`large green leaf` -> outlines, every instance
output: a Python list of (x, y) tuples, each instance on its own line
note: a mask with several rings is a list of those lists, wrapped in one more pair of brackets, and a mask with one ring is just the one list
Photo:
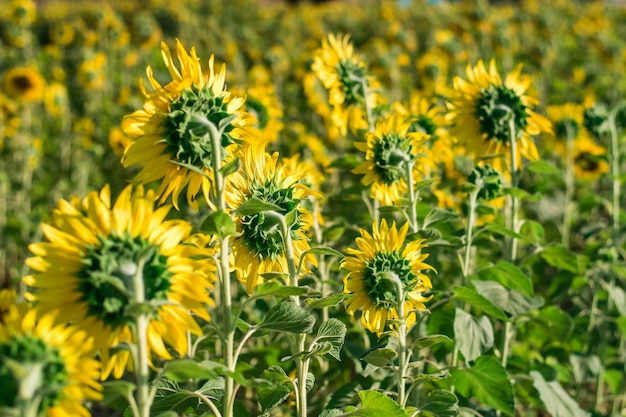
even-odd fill
[(538, 297), (528, 297), (516, 291), (507, 289), (496, 281), (472, 281), (472, 283), (479, 293), (490, 300), (501, 309), (513, 316), (522, 315), (541, 307), (544, 303), (542, 298)]
[(468, 369), (455, 369), (451, 371), (451, 378), (450, 383), (455, 386), (458, 392), (466, 398), (474, 397), (483, 404), (499, 410), (506, 414), (510, 415), (514, 415), (514, 398), (512, 385), (506, 371), (502, 366), (499, 360), (492, 356), (482, 356), (476, 360), (472, 367)]
[(356, 409), (349, 408), (345, 411), (348, 411), (347, 415), (351, 416), (366, 417), (379, 417), (383, 416), (388, 417), (409, 417), (407, 413), (393, 400), (389, 396), (374, 390), (366, 390), (358, 392), (358, 396), (360, 400), (360, 407)]
[(341, 360), (340, 356), (340, 352), (343, 345), (347, 330), (345, 324), (336, 318), (330, 318), (330, 319), (321, 324), (317, 332), (316, 343), (327, 343), (331, 346), (328, 354), (339, 361)]
[(498, 282), (507, 288), (518, 291), (524, 295), (530, 297), (534, 296), (533, 284), (531, 278), (529, 277), (516, 266), (507, 261), (501, 260), (494, 265), (480, 270), (477, 275), (484, 281), (494, 281)]
[(222, 239), (228, 236), (236, 234), (236, 227), (234, 222), (230, 216), (223, 211), (216, 211), (207, 216), (203, 221), (200, 227), (200, 231), (207, 234), (216, 235)]
[(568, 249), (561, 245), (552, 245), (550, 246), (546, 246), (540, 254), (541, 256), (547, 263), (556, 268), (565, 270), (574, 273), (579, 273), (580, 269), (577, 256)]
[(179, 382), (194, 379), (208, 379), (218, 377), (217, 373), (212, 369), (210, 369), (195, 361), (188, 359), (178, 359), (167, 362), (164, 372), (165, 376), (171, 380)]
[(467, 287), (456, 287), (454, 290), (454, 298), (460, 301), (462, 301), (492, 316), (501, 320), (507, 320), (507, 317), (501, 309), (489, 299), (485, 297), (475, 290)]
[(455, 395), (448, 391), (444, 390), (435, 390), (430, 392), (426, 398), (420, 402), (419, 412), (418, 416), (423, 417), (454, 417), (459, 414), (458, 401)]
[(261, 377), (265, 382), (258, 385), (257, 389), (257, 393), (263, 412), (266, 413), (273, 408), (285, 401), (293, 390), (292, 382), (281, 367), (274, 365), (262, 372)]
[(395, 350), (388, 348), (380, 348), (369, 352), (361, 359), (369, 364), (380, 367), (393, 364), (393, 360), (397, 357), (397, 353)]
[(309, 313), (306, 309), (291, 302), (284, 301), (278, 304), (270, 309), (262, 323), (258, 327), (259, 330), (268, 330), (281, 332), (298, 333), (311, 333), (315, 323), (315, 317)]
[(461, 309), (457, 308), (455, 312), (454, 326), (455, 340), (461, 352), (467, 361), (473, 361), (493, 346), (494, 338), (493, 329), (491, 323), (487, 317), (483, 316), (479, 318), (473, 316)]
[(536, 371), (531, 371), (530, 374), (534, 381), (534, 385), (538, 392), (541, 399), (552, 417), (590, 417), (591, 413), (582, 410), (577, 403), (562, 387), (557, 381), (546, 381), (540, 373)]

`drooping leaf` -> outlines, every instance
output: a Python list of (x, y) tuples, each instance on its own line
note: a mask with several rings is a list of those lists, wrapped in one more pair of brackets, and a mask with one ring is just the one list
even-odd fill
[(263, 371), (260, 376), (266, 383), (260, 384), (257, 388), (257, 393), (263, 412), (266, 413), (286, 400), (289, 396), (293, 389), (292, 382), (281, 367), (274, 365)]
[(508, 318), (498, 306), (475, 290), (467, 287), (456, 287), (454, 290), (454, 298), (460, 301), (467, 303), (483, 312), (501, 320), (505, 320)]
[(451, 371), (451, 377), (450, 382), (457, 390), (460, 394), (467, 398), (474, 397), (483, 404), (499, 410), (508, 415), (514, 415), (514, 398), (512, 385), (506, 371), (502, 366), (499, 360), (492, 356), (480, 356), (470, 369), (455, 369)]
[(423, 222), (422, 228), (427, 228), (431, 225), (440, 222), (444, 221), (448, 221), (458, 217), (458, 213), (451, 210), (439, 208), (433, 208), (426, 216)]
[(528, 297), (516, 291), (507, 289), (497, 282), (491, 281), (472, 281), (472, 283), (479, 293), (490, 300), (501, 309), (513, 316), (517, 316), (522, 315), (541, 307), (544, 303), (542, 298), (538, 297)]
[(258, 326), (259, 330), (265, 330), (294, 333), (311, 333), (315, 323), (315, 317), (309, 313), (306, 309), (291, 302), (284, 301), (271, 308), (267, 314), (263, 322)]
[(478, 318), (471, 315), (461, 309), (456, 307), (454, 323), (455, 340), (461, 352), (467, 361), (473, 361), (493, 346), (494, 339), (493, 328), (489, 319), (485, 316)]
[(435, 335), (431, 335), (419, 338), (413, 343), (413, 349), (423, 349), (428, 348), (436, 344), (448, 342), (451, 342), (451, 340), (448, 336), (440, 334)]
[(271, 211), (281, 212), (282, 210), (280, 206), (270, 203), (265, 202), (255, 197), (253, 197), (248, 199), (235, 210), (235, 212), (242, 216), (251, 215), (257, 214), (264, 211)]
[(581, 409), (577, 403), (562, 387), (557, 381), (546, 381), (539, 371), (531, 371), (530, 374), (533, 379), (535, 387), (539, 393), (541, 399), (552, 417), (588, 417), (592, 414)]
[(395, 350), (387, 348), (380, 348), (369, 352), (361, 359), (369, 364), (380, 367), (388, 365), (393, 364), (393, 359), (397, 356), (397, 352)]
[(306, 300), (307, 304), (307, 308), (310, 310), (317, 308), (322, 308), (326, 307), (335, 306), (341, 303), (345, 298), (349, 296), (348, 294), (340, 293), (337, 294), (333, 294), (329, 296), (323, 298), (315, 299), (310, 299)]
[(305, 251), (301, 254), (301, 258), (302, 258), (308, 254), (323, 255), (336, 256), (342, 258), (345, 256), (343, 253), (331, 247), (323, 246), (317, 246), (319, 247), (314, 247), (309, 249)]
[(507, 261), (501, 260), (494, 265), (480, 270), (478, 274), (481, 280), (488, 281), (494, 281), (498, 282), (507, 288), (518, 291), (524, 295), (530, 297), (534, 296), (533, 284), (531, 278), (529, 277), (516, 266)]
[(345, 324), (336, 318), (330, 318), (329, 320), (321, 324), (318, 330), (316, 340), (330, 343), (332, 349), (327, 353), (337, 360), (341, 362), (340, 352), (343, 345), (347, 330)]
[(579, 264), (577, 256), (568, 249), (561, 245), (553, 245), (544, 247), (540, 255), (547, 263), (556, 268), (565, 270), (574, 273), (579, 273), (580, 271)]
[(459, 413), (458, 400), (455, 395), (448, 391), (444, 390), (435, 390), (430, 392), (426, 398), (420, 402), (419, 412), (418, 416), (423, 417), (456, 417)]

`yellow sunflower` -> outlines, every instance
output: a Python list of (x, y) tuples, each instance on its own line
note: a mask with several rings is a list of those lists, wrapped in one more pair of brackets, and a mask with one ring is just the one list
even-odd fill
[(365, 110), (366, 99), (370, 108), (374, 108), (382, 99), (376, 91), (379, 87), (379, 83), (372, 77), (368, 75), (366, 65), (354, 51), (348, 35), (342, 36), (337, 36), (330, 34), (328, 38), (322, 41), (322, 48), (316, 51), (312, 69), (329, 93), (329, 103), (333, 107), (332, 118), (334, 125), (338, 127), (343, 135), (347, 134), (348, 127), (354, 131), (368, 128), (367, 116)]
[(38, 317), (36, 309), (22, 314), (18, 306), (12, 305), (0, 323), (0, 415), (32, 415), (52, 417), (62, 417), (91, 416), (90, 412), (81, 403), (86, 400), (98, 400), (102, 398), (100, 385), (97, 381), (99, 376), (99, 362), (93, 358), (93, 339), (87, 337), (87, 332), (65, 324), (55, 325), (55, 312)]
[(409, 132), (411, 125), (410, 119), (396, 114), (385, 119), (381, 119), (377, 122), (375, 132), (369, 132), (366, 137), (366, 142), (356, 142), (355, 147), (359, 150), (365, 152), (365, 161), (352, 171), (355, 173), (364, 175), (363, 181), (364, 185), (371, 185), (370, 195), (385, 206), (397, 204), (403, 199), (408, 190), (407, 181), (407, 164), (413, 164), (413, 180), (418, 180), (424, 171), (420, 155), (426, 155), (427, 151), (425, 144), (428, 136), (420, 132)]
[[(207, 202), (209, 198), (210, 181), (213, 151), (211, 142), (202, 123), (211, 122), (222, 134), (220, 139), (224, 159), (236, 148), (242, 137), (242, 130), (254, 120), (249, 115), (241, 110), (245, 100), (241, 97), (233, 97), (225, 88), (225, 66), (217, 74), (214, 70), (214, 57), (210, 57), (208, 72), (203, 72), (194, 47), (189, 54), (177, 39), (177, 55), (180, 65), (180, 70), (176, 67), (166, 43), (161, 44), (162, 57), (173, 81), (163, 86), (154, 78), (151, 67), (147, 66), (147, 76), (155, 93), (148, 92), (140, 82), (140, 87), (145, 97), (144, 108), (126, 116), (121, 124), (125, 134), (135, 140), (127, 149), (122, 159), (124, 166), (139, 164), (144, 166), (134, 180), (143, 184), (161, 179), (161, 184), (156, 194), (162, 204), (171, 194), (174, 206), (178, 209), (178, 196), (187, 186), (187, 200), (191, 207), (197, 210), (196, 196), (201, 189)], [(179, 164), (185, 164), (195, 169), (190, 169)], [(196, 171), (203, 170), (206, 176)]]
[(152, 191), (145, 192), (141, 186), (134, 191), (131, 186), (126, 187), (112, 207), (109, 187), (105, 186), (100, 193), (92, 192), (81, 202), (77, 197), (70, 202), (61, 199), (49, 224), (42, 224), (42, 230), (47, 241), (30, 245), (29, 249), (35, 255), (25, 262), (36, 273), (23, 279), (31, 289), (26, 295), (29, 300), (36, 301), (44, 313), (59, 308), (59, 320), (74, 323), (92, 334), (103, 361), (102, 377), (106, 378), (112, 371), (116, 378), (121, 377), (130, 358), (128, 351), (109, 352), (110, 348), (124, 342), (133, 343), (134, 317), (131, 310), (135, 299), (133, 279), (138, 273), (142, 274), (145, 287), (144, 299), (152, 304), (147, 337), (150, 351), (165, 359), (173, 357), (163, 342), (168, 344), (181, 356), (187, 352), (188, 342), (186, 331), (201, 335), (201, 330), (190, 312), (208, 321), (207, 305), (212, 303), (208, 292), (215, 280), (215, 266), (210, 258), (212, 251), (199, 244), (204, 237), (190, 236), (192, 226), (184, 220), (164, 220), (170, 209), (167, 205), (154, 210), (154, 195)]
[(36, 68), (32, 67), (17, 67), (8, 70), (4, 75), (4, 88), (7, 95), (12, 98), (20, 102), (32, 102), (42, 100), (44, 96), (45, 85), (45, 81)]
[(346, 309), (353, 318), (357, 311), (361, 310), (360, 320), (365, 328), (380, 335), (384, 330), (388, 320), (398, 320), (399, 297), (396, 282), (389, 278), (389, 274), (394, 274), (403, 284), (405, 321), (409, 329), (416, 323), (416, 310), (426, 310), (425, 303), (432, 297), (426, 297), (422, 294), (432, 288), (431, 280), (421, 271), (434, 268), (424, 262), (428, 255), (420, 252), (425, 247), (424, 240), (416, 240), (404, 245), (409, 225), (407, 223), (398, 230), (393, 222), (390, 228), (383, 218), (379, 228), (375, 221), (372, 226), (372, 234), (360, 228), (361, 237), (356, 238), (357, 249), (347, 248), (348, 255), (342, 260), (341, 267), (348, 272), (344, 279), (344, 293), (353, 294), (346, 302)]
[[(229, 209), (235, 210), (251, 198), (256, 198), (266, 203), (270, 203), (280, 207), (279, 214), (284, 215), (295, 210), (296, 215), (291, 230), (291, 237), (295, 262), (298, 265), (304, 251), (311, 249), (305, 234), (312, 224), (312, 217), (309, 211), (301, 206), (301, 200), (315, 193), (304, 184), (304, 173), (293, 173), (278, 160), (278, 153), (270, 154), (266, 153), (263, 144), (254, 144), (245, 147), (241, 154), (242, 169), (227, 177), (226, 190), (226, 203)], [(238, 279), (245, 284), (248, 294), (252, 293), (257, 285), (264, 282), (263, 274), (271, 272), (276, 273), (288, 273), (288, 266), (281, 231), (274, 219), (262, 212), (257, 214), (245, 215), (236, 214), (237, 227), (240, 234), (232, 242), (233, 260)], [(307, 256), (307, 261), (316, 264), (313, 256)], [(308, 271), (304, 262), (304, 271)]]
[(584, 126), (584, 108), (581, 104), (568, 103), (561, 105), (553, 105), (546, 108), (547, 117), (552, 122), (555, 132), (542, 135), (542, 142), (546, 151), (558, 154), (564, 161), (567, 156), (567, 140), (573, 141), (580, 137), (584, 136), (588, 138), (588, 133)]
[[(487, 162), (497, 170), (503, 172), (510, 169), (510, 138), (509, 117), (513, 118), (515, 129), (517, 167), (521, 165), (522, 157), (532, 160), (538, 159), (537, 149), (530, 136), (551, 131), (550, 122), (544, 117), (534, 112), (533, 107), (539, 103), (536, 99), (525, 94), (531, 83), (530, 77), (521, 75), (521, 66), (517, 67), (512, 73), (508, 74), (503, 82), (496, 68), (495, 61), (492, 60), (488, 71), (481, 60), (475, 67), (467, 66), (467, 81), (455, 76), (454, 83), (454, 94), (449, 103), (450, 111), (447, 116), (453, 124), (451, 132), (466, 149), (468, 153), (478, 159), (489, 157), (495, 160)], [(503, 167), (502, 156), (508, 163)]]
[(266, 71), (260, 68), (253, 68), (251, 71), (252, 85), (246, 90), (246, 94), (245, 110), (253, 116), (256, 121), (253, 125), (261, 132), (263, 138), (270, 143), (276, 142), (280, 133), (284, 126), (282, 121), (283, 111), (274, 86), (271, 82), (268, 75), (264, 74)]
[(607, 153), (606, 148), (596, 143), (589, 137), (581, 136), (574, 141), (574, 152), (573, 156), (575, 177), (581, 180), (594, 180), (599, 178), (600, 176), (609, 172), (609, 166), (606, 160)]

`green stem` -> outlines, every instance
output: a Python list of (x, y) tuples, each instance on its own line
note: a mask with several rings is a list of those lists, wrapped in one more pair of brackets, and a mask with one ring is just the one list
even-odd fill
[(612, 190), (612, 245), (617, 247), (620, 229), (620, 177), (620, 155), (618, 135), (615, 120), (617, 113), (621, 106), (617, 106), (610, 114), (609, 121), (611, 148), (610, 156), (611, 166)]
[[(517, 168), (517, 140), (515, 124), (515, 120), (512, 114), (509, 120), (509, 132), (511, 164), (510, 168), (511, 180), (511, 184), (512, 188), (516, 188), (518, 185)], [(518, 203), (517, 198), (513, 193), (510, 197), (511, 204), (510, 205), (510, 223), (509, 227), (512, 232), (517, 233), (518, 215)], [(510, 247), (510, 260), (514, 262), (517, 255), (517, 238), (511, 236)]]
[[(297, 405), (297, 417), (307, 417), (307, 398), (306, 385), (309, 363), (309, 358), (296, 357), (297, 379), (297, 387), (296, 394), (298, 398)], [(291, 230), (286, 221), (285, 216), (280, 215), (281, 225), (281, 232), (285, 250), (285, 254), (288, 266), (290, 287), (299, 287), (298, 276), (296, 269), (295, 258), (291, 236)], [(297, 335), (297, 341), (293, 355), (305, 351), (306, 334), (301, 333)], [(300, 299), (298, 295), (291, 298), (296, 305), (300, 306)]]
[[(234, 358), (234, 337), (235, 331), (231, 323), (232, 309), (232, 302), (229, 257), (229, 237), (226, 236), (220, 239), (220, 251), (219, 286), (220, 302), (222, 309), (222, 315), (224, 335), (223, 346), (224, 363), (229, 371), (234, 372), (236, 365)], [(221, 139), (223, 132), (217, 129), (213, 123), (209, 122), (206, 125), (209, 131), (212, 147), (212, 166), (215, 184), (216, 205), (219, 211), (225, 212), (226, 208), (224, 190), (224, 178), (220, 170), (222, 158), (221, 145)], [(234, 413), (234, 381), (232, 377), (228, 376), (224, 376), (225, 386), (223, 410), (224, 417), (232, 417)]]
[(574, 137), (571, 124), (568, 122), (565, 124), (566, 128), (566, 160), (565, 187), (566, 185), (565, 195), (564, 216), (562, 234), (562, 245), (569, 248), (573, 205), (573, 197), (575, 185), (574, 182), (574, 162), (573, 158), (574, 154)]
[(406, 165), (406, 172), (408, 184), (409, 198), (409, 222), (411, 229), (413, 233), (417, 233), (419, 230), (419, 225), (417, 219), (416, 205), (417, 201), (417, 194), (415, 189), (414, 182), (413, 173), (414, 161), (407, 161), (405, 165)]
[(398, 319), (399, 323), (398, 330), (398, 369), (396, 375), (397, 379), (398, 403), (403, 409), (405, 407), (407, 398), (406, 394), (405, 381), (408, 365), (408, 355), (406, 343), (407, 335), (407, 329), (405, 317), (405, 307), (404, 302), (405, 294), (402, 282), (398, 277), (395, 281), (398, 293)]
[[(149, 381), (149, 369), (148, 365), (149, 361), (147, 334), (149, 322), (149, 318), (146, 313), (140, 312), (135, 319), (136, 331), (135, 337), (137, 346), (134, 366), (137, 386), (136, 401), (139, 415), (135, 417), (149, 417), (151, 403)], [(134, 301), (138, 307), (142, 306), (145, 302), (145, 289), (143, 275), (143, 271), (145, 260), (142, 259), (137, 262), (137, 269), (133, 276), (133, 285)]]

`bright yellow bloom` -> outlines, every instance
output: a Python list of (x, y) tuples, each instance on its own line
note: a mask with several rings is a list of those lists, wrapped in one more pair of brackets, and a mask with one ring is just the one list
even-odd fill
[(382, 100), (376, 91), (379, 87), (378, 82), (372, 77), (367, 74), (367, 69), (364, 63), (354, 51), (348, 35), (343, 36), (337, 36), (330, 34), (328, 38), (322, 41), (322, 48), (316, 51), (312, 68), (315, 73), (329, 91), (329, 103), (333, 107), (332, 118), (335, 125), (340, 128), (341, 132), (345, 136), (349, 127), (354, 131), (368, 128), (365, 109), (366, 100), (370, 108), (374, 108)]
[(425, 133), (417, 132), (409, 132), (412, 123), (409, 118), (398, 115), (394, 115), (384, 119), (379, 119), (376, 125), (376, 130), (367, 134), (365, 142), (356, 142), (354, 147), (366, 153), (364, 162), (352, 171), (355, 173), (364, 175), (363, 184), (371, 186), (370, 195), (383, 205), (388, 206), (400, 203), (408, 191), (408, 166), (412, 165), (413, 180), (417, 181), (425, 170), (419, 155), (426, 156), (427, 150), (424, 144), (428, 137)]
[(574, 141), (574, 152), (573, 156), (575, 177), (582, 180), (594, 180), (599, 178), (600, 176), (609, 172), (609, 166), (606, 160), (607, 151), (605, 147), (597, 144), (589, 137), (581, 136)]
[(30, 245), (29, 249), (35, 255), (25, 262), (36, 274), (24, 278), (24, 282), (33, 289), (26, 297), (37, 302), (43, 312), (60, 309), (59, 320), (74, 323), (93, 335), (103, 362), (102, 378), (106, 378), (112, 371), (116, 378), (121, 377), (130, 359), (128, 351), (109, 352), (110, 348), (124, 342), (132, 343), (134, 317), (127, 308), (135, 301), (133, 278), (141, 273), (145, 288), (144, 300), (154, 302), (147, 333), (149, 350), (161, 358), (172, 359), (165, 342), (181, 356), (187, 353), (188, 344), (187, 331), (201, 335), (201, 329), (192, 316), (191, 311), (205, 320), (209, 320), (206, 306), (212, 303), (208, 293), (215, 280), (215, 266), (210, 258), (213, 251), (205, 248), (206, 237), (190, 235), (192, 227), (188, 222), (181, 220), (164, 220), (170, 209), (167, 205), (154, 210), (154, 195), (152, 191), (145, 192), (141, 186), (134, 191), (130, 185), (121, 193), (114, 205), (111, 205), (110, 190), (106, 185), (100, 193), (91, 192), (82, 202), (76, 198), (71, 203), (61, 199), (50, 222), (42, 224), (42, 230), (47, 241)]
[(45, 86), (45, 81), (36, 68), (32, 67), (17, 67), (8, 70), (4, 75), (4, 88), (7, 95), (21, 102), (28, 102), (39, 101), (43, 99)]
[(399, 298), (397, 284), (387, 276), (394, 274), (402, 284), (404, 295), (404, 318), (409, 329), (416, 323), (416, 310), (426, 310), (425, 302), (431, 299), (422, 294), (432, 288), (431, 280), (421, 271), (434, 268), (424, 262), (428, 255), (420, 252), (425, 247), (424, 240), (415, 240), (405, 245), (405, 241), (408, 229), (408, 222), (397, 231), (395, 222), (389, 227), (383, 218), (379, 228), (375, 221), (372, 226), (372, 234), (360, 228), (361, 237), (356, 238), (357, 249), (347, 248), (348, 256), (342, 260), (341, 267), (348, 272), (344, 279), (344, 293), (353, 294), (346, 302), (346, 309), (353, 318), (357, 311), (361, 310), (360, 320), (365, 328), (379, 335), (384, 331), (387, 321), (398, 319)]
[[(488, 71), (481, 60), (475, 67), (467, 66), (467, 81), (455, 76), (454, 83), (454, 95), (448, 104), (450, 111), (447, 117), (453, 124), (451, 134), (457, 138), (461, 145), (465, 147), (469, 154), (478, 159), (496, 158), (487, 162), (500, 172), (504, 172), (503, 168), (510, 169), (510, 156), (511, 134), (508, 120), (513, 117), (515, 132), (517, 166), (521, 166), (522, 157), (532, 160), (538, 159), (537, 149), (530, 136), (551, 131), (550, 121), (532, 110), (539, 101), (525, 94), (531, 83), (530, 77), (521, 75), (521, 66), (517, 67), (512, 73), (508, 74), (503, 82), (496, 68), (495, 61), (492, 60)], [(506, 167), (502, 166), (502, 156), (508, 162)]]
[[(86, 331), (64, 324), (55, 325), (55, 312), (38, 317), (36, 309), (22, 314), (18, 306), (13, 304), (0, 322), (0, 385), (2, 389), (0, 393), (0, 414), (7, 415), (9, 409), (22, 408), (39, 403), (37, 416), (56, 417), (87, 417), (92, 414), (81, 403), (86, 400), (98, 400), (102, 398), (100, 385), (97, 381), (99, 376), (99, 362), (93, 358), (93, 339), (89, 338)], [(18, 393), (28, 396), (20, 400)]]
[[(279, 208), (278, 215), (284, 215), (295, 210), (296, 216), (290, 231), (296, 267), (299, 263), (303, 252), (310, 248), (305, 232), (310, 227), (312, 220), (311, 213), (300, 205), (301, 200), (315, 193), (304, 184), (304, 172), (294, 173), (278, 161), (278, 153), (270, 154), (266, 153), (263, 145), (255, 144), (246, 146), (241, 156), (242, 169), (227, 177), (226, 190), (226, 202), (229, 210), (235, 210), (251, 198), (257, 198), (266, 203), (276, 204)], [(256, 286), (264, 282), (263, 274), (271, 272), (276, 273), (287, 273), (289, 269), (280, 227), (265, 211), (257, 214), (247, 215), (236, 214), (236, 221), (239, 234), (232, 242), (233, 260), (238, 279), (245, 284), (248, 294), (252, 294)], [(314, 256), (308, 256), (307, 260), (315, 265)], [(305, 264), (303, 270), (308, 271)]]
[[(163, 87), (154, 77), (151, 66), (146, 67), (148, 79), (155, 92), (150, 93), (139, 83), (145, 98), (144, 107), (125, 117), (122, 126), (125, 134), (134, 139), (133, 143), (128, 147), (122, 159), (124, 166), (139, 164), (144, 166), (134, 180), (143, 184), (159, 180), (161, 184), (156, 194), (162, 204), (171, 194), (174, 206), (178, 209), (178, 196), (187, 186), (187, 200), (191, 207), (197, 210), (196, 196), (202, 190), (205, 200), (209, 202), (209, 193), (213, 151), (211, 138), (204, 134), (202, 123), (210, 122), (217, 130), (223, 122), (221, 140), (223, 159), (234, 152), (243, 135), (242, 128), (252, 122), (251, 116), (241, 110), (245, 100), (241, 97), (233, 97), (225, 88), (225, 65), (218, 73), (214, 71), (214, 57), (210, 57), (208, 72), (203, 72), (194, 47), (189, 54), (178, 40), (176, 50), (181, 70), (176, 67), (166, 43), (161, 43), (161, 53), (172, 80)], [(190, 169), (179, 164), (195, 167)]]

